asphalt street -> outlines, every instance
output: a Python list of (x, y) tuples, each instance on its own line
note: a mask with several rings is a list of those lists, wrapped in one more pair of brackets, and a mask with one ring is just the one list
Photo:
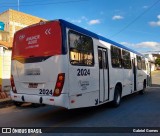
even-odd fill
[[(113, 129), (117, 127), (130, 127), (134, 128), (139, 127), (139, 128), (146, 127), (160, 127), (160, 87), (152, 87), (147, 89), (145, 94), (143, 95), (136, 93), (132, 95), (124, 97), (119, 108), (113, 108), (110, 103), (105, 104), (101, 106), (96, 107), (68, 110), (63, 108), (52, 106), (42, 106), (35, 108), (29, 104), (25, 104), (21, 107), (10, 106), (10, 107), (0, 109), (0, 127), (52, 127), (50, 128), (59, 127), (69, 127), (73, 128), (73, 130), (77, 127), (87, 128), (88, 127), (113, 127)], [(121, 136), (138, 135), (142, 136), (145, 135), (154, 135), (158, 136), (160, 134), (152, 133), (130, 133), (132, 134), (124, 133), (119, 134), (111, 133), (112, 134), (104, 133), (85, 133), (85, 135), (108, 135), (115, 136), (123, 135)], [(70, 134), (66, 133), (57, 133), (60, 135), (82, 135), (82, 133), (71, 133)], [(159, 78), (157, 74), (160, 74), (159, 70), (156, 74), (152, 74), (153, 77)], [(155, 85), (159, 83), (157, 78)], [(48, 134), (46, 135), (57, 135), (57, 134)], [(40, 135), (39, 133), (35, 135)]]

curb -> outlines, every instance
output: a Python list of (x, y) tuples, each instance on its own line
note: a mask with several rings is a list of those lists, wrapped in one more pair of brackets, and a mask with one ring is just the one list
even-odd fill
[(0, 99), (0, 108), (3, 108), (8, 107), (13, 105), (13, 102), (10, 97), (5, 99)]

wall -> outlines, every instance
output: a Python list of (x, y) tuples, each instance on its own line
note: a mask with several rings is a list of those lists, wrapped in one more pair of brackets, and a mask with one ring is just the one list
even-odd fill
[(9, 22), (10, 30), (9, 28), (10, 36), (10, 40), (12, 43), (14, 34), (17, 30), (19, 30), (23, 28), (33, 24), (38, 23), (42, 20), (46, 20), (41, 18), (40, 18), (24, 13), (20, 12), (15, 10), (9, 9)]
[(3, 90), (7, 90), (6, 87), (7, 89), (9, 85), (10, 87), (10, 82), (11, 68), (11, 50), (4, 50), (3, 53), (3, 75), (2, 80), (3, 78), (2, 85)]
[(0, 47), (0, 84), (1, 90), (6, 90), (10, 91), (7, 89), (11, 88), (8, 86), (10, 86), (10, 82), (11, 68), (11, 50), (8, 50), (3, 47)]
[(155, 71), (156, 69), (156, 65), (153, 63), (151, 63), (151, 71)]
[(0, 90), (2, 90), (2, 77), (3, 75), (2, 76), (3, 66), (2, 68), (3, 64), (3, 47), (0, 47)]
[(10, 32), (9, 31), (9, 13), (10, 12), (6, 11), (0, 14), (0, 21), (1, 21), (6, 24), (5, 25), (4, 31)]

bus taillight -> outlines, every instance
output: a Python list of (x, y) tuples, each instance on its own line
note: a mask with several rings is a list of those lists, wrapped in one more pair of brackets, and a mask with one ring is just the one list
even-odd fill
[(63, 88), (65, 77), (65, 73), (62, 73), (58, 74), (56, 85), (54, 91), (53, 96), (59, 96), (61, 93)]
[(18, 93), (17, 92), (14, 81), (13, 75), (12, 74), (10, 80), (11, 84), (12, 90), (14, 93)]

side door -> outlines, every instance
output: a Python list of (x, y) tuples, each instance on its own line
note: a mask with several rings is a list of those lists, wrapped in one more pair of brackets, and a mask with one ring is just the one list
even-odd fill
[(98, 53), (99, 69), (99, 103), (101, 103), (108, 100), (109, 98), (109, 92), (108, 85), (109, 81), (108, 83), (109, 78), (108, 63), (108, 53), (107, 49), (105, 49), (98, 47)]
[(133, 75), (133, 81), (134, 91), (138, 90), (137, 89), (137, 75), (136, 77), (137, 73), (137, 70), (135, 62), (135, 58), (133, 58), (132, 61)]

